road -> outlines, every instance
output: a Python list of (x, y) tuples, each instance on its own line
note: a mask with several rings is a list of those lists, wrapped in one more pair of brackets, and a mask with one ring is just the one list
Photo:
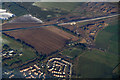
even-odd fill
[(90, 19), (77, 21), (69, 22), (63, 23), (49, 24), (50, 25), (37, 26), (28, 27), (16, 28), (12, 29), (0, 30), (0, 32), (12, 31), (17, 30), (28, 29), (32, 28), (36, 28), (48, 26), (62, 25), (67, 25), (73, 23), (74, 24), (78, 23), (91, 21), (98, 20), (102, 19), (109, 18), (117, 16), (119, 16), (120, 14), (116, 14), (116, 15), (107, 16), (101, 17)]
[(82, 20), (74, 22), (75, 21), (66, 23), (61, 23), (58, 25), (64, 25), (74, 23), (86, 22), (91, 21), (98, 20), (102, 19), (109, 18), (117, 16), (119, 16), (120, 14), (116, 14), (116, 15), (107, 16), (95, 18), (92, 19)]

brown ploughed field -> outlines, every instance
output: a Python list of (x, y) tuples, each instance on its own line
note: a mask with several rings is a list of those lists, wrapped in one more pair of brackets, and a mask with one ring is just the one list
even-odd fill
[(15, 39), (19, 39), (24, 41), (29, 44), (33, 46), (38, 52), (44, 54), (48, 54), (46, 55), (50, 54), (50, 53), (63, 48), (67, 40), (72, 39), (74, 41), (78, 40), (79, 38), (72, 35), (68, 33), (53, 26), (48, 26), (46, 27), (34, 28), (22, 30), (17, 30), (4, 32), (7, 34), (14, 37)]
[(42, 24), (40, 23), (7, 23), (2, 25), (2, 30), (11, 29), (18, 28), (22, 28), (35, 26), (42, 26)]

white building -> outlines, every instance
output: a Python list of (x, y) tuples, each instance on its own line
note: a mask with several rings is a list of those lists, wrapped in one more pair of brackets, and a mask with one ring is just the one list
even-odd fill
[(0, 13), (3, 13), (7, 12), (5, 9), (0, 9)]
[(14, 15), (14, 14), (6, 12), (8, 11), (4, 9), (0, 9), (0, 20), (6, 20), (16, 15)]

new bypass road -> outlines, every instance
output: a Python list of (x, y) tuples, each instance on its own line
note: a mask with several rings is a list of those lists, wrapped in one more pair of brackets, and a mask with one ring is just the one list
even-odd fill
[(107, 16), (94, 18), (90, 19), (83, 20), (70, 22), (62, 23), (48, 24), (50, 25), (37, 26), (28, 27), (16, 28), (10, 29), (0, 30), (0, 32), (12, 31), (17, 30), (21, 30), (24, 29), (22, 30), (26, 29), (37, 28), (48, 26), (57, 26), (64, 25), (68, 25), (74, 23), (72, 24), (85, 22), (98, 20), (103, 19), (109, 18), (117, 16), (119, 16), (120, 14), (116, 14), (116, 15)]

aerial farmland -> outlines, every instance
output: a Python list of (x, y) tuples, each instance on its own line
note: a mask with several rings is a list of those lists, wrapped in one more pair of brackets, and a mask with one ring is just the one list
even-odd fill
[(119, 56), (118, 39), (118, 22), (120, 21), (118, 17), (120, 15), (118, 9), (118, 3), (100, 2), (84, 2), (72, 3), (68, 2), (64, 3), (65, 2), (58, 3), (42, 2), (44, 3), (38, 2), (3, 2), (3, 11), (6, 10), (10, 13), (16, 15), (6, 20), (2, 20), (2, 27), (0, 30), (1, 35), (0, 38), (2, 46), (1, 54), (2, 58), (2, 64), (1, 62), (3, 68), (2, 73), (2, 78), (14, 79), (18, 78), (23, 79), (66, 79), (78, 78), (80, 79), (89, 78), (87, 79), (94, 78), (113, 78), (117, 79), (120, 76), (118, 68), (120, 63), (119, 60), (120, 54)]
[[(55, 52), (55, 51), (63, 48), (68, 40), (71, 40), (76, 41), (80, 38), (74, 36), (59, 29), (53, 26), (46, 26), (48, 27), (35, 28), (27, 30), (11, 31), (13, 32), (9, 31), (5, 32), (7, 34), (14, 37), (15, 39), (19, 39), (26, 42), (34, 47), (39, 53), (46, 54), (50, 54), (51, 52)], [(33, 34), (34, 32), (34, 36)]]

